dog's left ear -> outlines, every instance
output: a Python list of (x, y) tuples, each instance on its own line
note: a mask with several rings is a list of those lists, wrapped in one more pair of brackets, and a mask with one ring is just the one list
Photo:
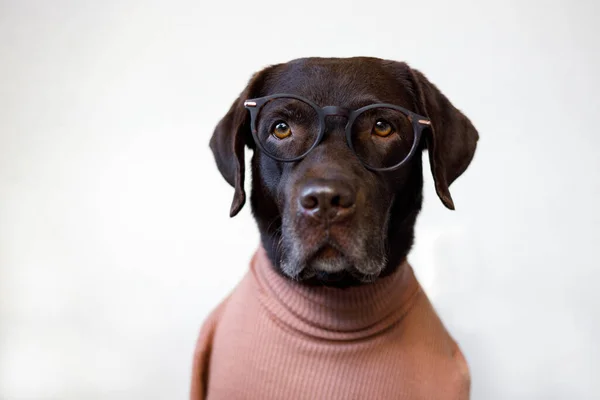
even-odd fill
[(443, 204), (449, 209), (454, 210), (454, 203), (449, 191), (449, 185), (465, 171), (473, 158), (479, 136), (477, 131), (467, 117), (450, 103), (446, 96), (420, 72), (411, 68), (404, 64), (413, 83), (415, 94), (418, 104), (419, 112), (431, 120), (432, 126), (424, 132), (432, 173), (434, 178), (436, 191)]
[(247, 86), (233, 103), (227, 113), (218, 123), (210, 140), (210, 146), (218, 168), (223, 177), (235, 190), (233, 201), (230, 210), (230, 217), (237, 215), (244, 205), (246, 200), (246, 196), (244, 188), (245, 170), (245, 160), (244, 151), (245, 145), (251, 146), (252, 140), (249, 114), (244, 107), (244, 101), (255, 96), (264, 79), (267, 69), (254, 74)]

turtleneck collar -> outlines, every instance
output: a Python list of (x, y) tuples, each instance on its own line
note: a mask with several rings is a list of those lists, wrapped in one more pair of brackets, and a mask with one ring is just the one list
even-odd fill
[(271, 316), (288, 328), (299, 333), (323, 339), (338, 341), (350, 341), (370, 337), (393, 326), (407, 313), (420, 291), (420, 287), (409, 264), (405, 260), (393, 274), (364, 285), (342, 289), (328, 287), (308, 286), (284, 277), (275, 271), (263, 247), (259, 246), (251, 261), (251, 274), (257, 286), (261, 304)]

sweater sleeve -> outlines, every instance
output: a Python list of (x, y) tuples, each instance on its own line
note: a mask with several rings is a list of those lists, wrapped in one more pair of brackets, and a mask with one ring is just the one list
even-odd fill
[(201, 327), (199, 336), (197, 340), (193, 360), (191, 389), (190, 396), (190, 400), (205, 400), (209, 373), (209, 366), (214, 334), (219, 320), (227, 302), (226, 298), (207, 318)]

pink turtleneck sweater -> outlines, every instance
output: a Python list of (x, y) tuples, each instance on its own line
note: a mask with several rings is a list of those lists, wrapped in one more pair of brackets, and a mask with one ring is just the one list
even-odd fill
[(442, 324), (416, 279), (410, 266), (405, 262), (394, 274), (367, 285), (345, 289), (306, 286), (283, 277), (275, 272), (262, 246), (254, 255), (248, 273), (234, 291), (213, 311), (202, 327), (194, 355), (191, 400), (286, 399), (302, 400), (399, 399), (463, 400), (469, 398), (470, 381), (468, 367), (461, 352)]

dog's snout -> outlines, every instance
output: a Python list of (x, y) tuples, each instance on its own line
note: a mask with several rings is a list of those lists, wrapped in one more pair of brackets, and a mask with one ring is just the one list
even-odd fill
[(332, 222), (341, 220), (347, 217), (353, 213), (355, 208), (356, 194), (355, 190), (348, 185), (338, 181), (326, 180), (315, 180), (308, 183), (301, 189), (299, 201), (300, 209), (306, 214), (317, 219)]

